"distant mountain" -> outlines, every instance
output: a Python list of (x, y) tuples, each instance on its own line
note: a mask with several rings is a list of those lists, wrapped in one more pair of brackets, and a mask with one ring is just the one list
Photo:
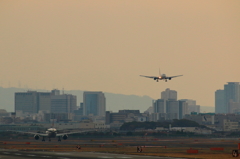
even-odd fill
[[(106, 100), (106, 110), (109, 110), (114, 112), (118, 112), (118, 110), (125, 109), (132, 109), (139, 110), (143, 112), (149, 108), (152, 104), (153, 99), (147, 96), (145, 96), (127, 95), (120, 94), (108, 93), (104, 92)], [(43, 90), (37, 89), (39, 90), (34, 89), (14, 88), (6, 88), (0, 87), (0, 109), (5, 109), (9, 112), (13, 112), (14, 110), (14, 96), (15, 92), (27, 92), (28, 90), (42, 92), (50, 92), (50, 90)], [(82, 101), (83, 103), (83, 92), (85, 91), (77, 90), (65, 90), (64, 93), (67, 94), (72, 94), (77, 96), (77, 105), (79, 106)]]

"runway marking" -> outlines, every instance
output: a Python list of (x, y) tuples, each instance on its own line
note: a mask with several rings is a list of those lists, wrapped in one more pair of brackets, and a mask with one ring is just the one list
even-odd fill
[(97, 158), (113, 158), (115, 157), (103, 156), (101, 156), (99, 157)]
[(71, 153), (56, 153), (54, 154), (63, 155), (69, 155)]
[(15, 153), (15, 155), (21, 155), (23, 154)]
[(42, 156), (40, 157), (48, 158), (51, 156)]
[(26, 155), (29, 156), (35, 156), (37, 155), (28, 154), (30, 155)]
[(8, 152), (3, 152), (3, 154), (11, 154)]
[(116, 157), (119, 158), (133, 158), (131, 157), (127, 157), (124, 156), (120, 157)]

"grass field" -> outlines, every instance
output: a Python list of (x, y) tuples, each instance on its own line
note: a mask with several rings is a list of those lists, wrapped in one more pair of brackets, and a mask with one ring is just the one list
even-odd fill
[[(229, 139), (222, 139), (200, 138), (152, 138), (144, 139), (140, 137), (120, 137), (118, 138), (109, 139), (98, 138), (90, 139), (90, 138), (71, 140), (66, 140), (61, 142), (57, 142), (56, 139), (49, 142), (48, 141), (44, 142), (40, 140), (37, 141), (32, 138), (26, 139), (18, 139), (17, 141), (9, 140), (0, 141), (0, 148), (7, 149), (14, 149), (27, 151), (31, 150), (32, 151), (76, 151), (83, 152), (81, 151), (94, 152), (122, 153), (136, 155), (134, 154), (141, 155), (159, 156), (166, 157), (176, 157), (210, 159), (225, 159), (232, 158), (232, 150), (238, 149), (238, 143), (240, 143), (239, 139), (235, 138)], [(140, 153), (135, 151), (137, 146), (141, 146), (143, 148), (143, 152)], [(198, 153), (191, 154), (186, 152), (189, 149), (198, 150)], [(214, 147), (222, 148), (225, 150), (209, 150)], [(81, 146), (81, 150), (76, 148), (77, 144)]]

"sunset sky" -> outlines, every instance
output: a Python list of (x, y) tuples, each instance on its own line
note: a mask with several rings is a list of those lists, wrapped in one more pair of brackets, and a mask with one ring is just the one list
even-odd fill
[[(0, 0), (0, 87), (25, 87), (35, 89), (46, 89), (50, 90), (54, 88), (69, 90), (76, 90), (99, 91), (130, 95), (149, 96), (155, 99), (160, 98), (160, 92), (168, 88), (178, 91), (178, 99), (195, 99), (198, 105), (207, 106), (214, 106), (214, 92), (218, 89), (223, 89), (223, 85), (227, 82), (240, 82), (240, 0), (234, 0), (160, 0), (43, 0), (39, 1), (27, 0)], [(138, 75), (158, 76), (159, 67), (167, 76), (179, 75), (183, 74), (184, 76), (175, 78), (167, 82), (162, 81), (158, 82)]]

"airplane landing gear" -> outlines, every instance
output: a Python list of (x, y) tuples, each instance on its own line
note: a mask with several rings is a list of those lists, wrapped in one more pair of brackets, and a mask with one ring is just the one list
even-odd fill
[(42, 141), (45, 141), (45, 138), (43, 137)]
[(167, 82), (167, 80), (164, 81)]
[(49, 143), (51, 140), (51, 138), (49, 138)]
[(61, 142), (61, 138), (59, 136), (58, 141)]

